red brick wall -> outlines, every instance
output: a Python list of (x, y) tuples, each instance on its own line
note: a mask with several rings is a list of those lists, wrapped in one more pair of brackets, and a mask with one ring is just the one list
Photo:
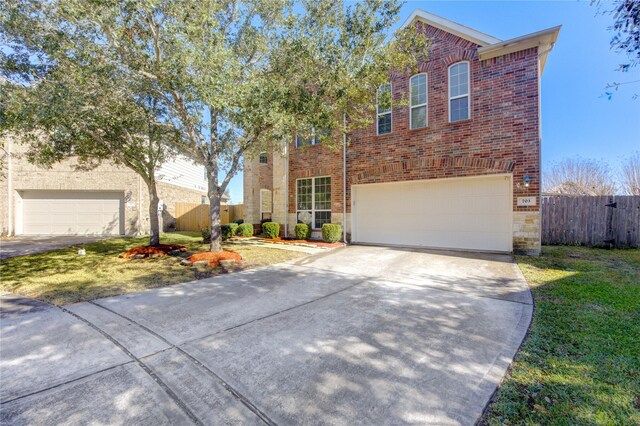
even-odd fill
[[(350, 212), (350, 185), (354, 184), (506, 173), (513, 173), (514, 191), (514, 211), (538, 211), (539, 199), (534, 207), (516, 207), (516, 196), (539, 196), (540, 173), (539, 108), (537, 47), (485, 61), (479, 61), (475, 44), (430, 26), (424, 25), (420, 29), (426, 32), (432, 41), (427, 62), (419, 64), (419, 71), (428, 73), (428, 128), (409, 130), (408, 105), (400, 105), (402, 99), (408, 96), (409, 75), (392, 75), (394, 103), (391, 134), (377, 136), (375, 125), (351, 135), (347, 156), (347, 211)], [(342, 212), (342, 151), (331, 151), (321, 146), (297, 148), (291, 143), (290, 160), (289, 204), (291, 212), (295, 212), (296, 178), (327, 175), (332, 177), (333, 212)], [(470, 66), (471, 119), (465, 121), (448, 123), (448, 66), (461, 60), (469, 60)], [(522, 181), (524, 174), (529, 174), (533, 180), (529, 188), (523, 188)]]
[[(296, 181), (301, 178), (325, 176), (331, 176), (332, 213), (343, 213), (343, 151), (340, 149), (329, 149), (321, 145), (307, 145), (298, 149), (293, 142), (290, 145), (289, 168), (289, 213), (296, 213)], [(350, 207), (347, 204), (348, 212)]]

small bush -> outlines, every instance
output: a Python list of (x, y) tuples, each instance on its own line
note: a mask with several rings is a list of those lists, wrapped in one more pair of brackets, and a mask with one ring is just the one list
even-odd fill
[(235, 219), (237, 220), (233, 220), (232, 223), (236, 223), (234, 224), (240, 225), (244, 223), (244, 220), (242, 219)]
[(336, 224), (331, 224), (325, 223), (322, 227), (322, 237), (325, 242), (333, 243), (339, 241), (341, 237), (342, 233), (342, 229), (340, 225)]
[(206, 227), (201, 230), (201, 234), (203, 239), (202, 243), (205, 244), (206, 244), (210, 243), (211, 239), (210, 227)]
[(254, 231), (253, 224), (243, 223), (238, 226), (236, 233), (240, 236), (249, 237), (253, 236)]
[(308, 224), (300, 223), (295, 225), (295, 230), (294, 228), (295, 235), (297, 239), (305, 240), (310, 238), (311, 236), (311, 228)]
[(238, 227), (238, 224), (232, 223), (228, 224), (221, 225), (221, 229), (222, 241), (227, 240), (233, 236), (234, 236)]
[(273, 239), (278, 237), (279, 235), (280, 230), (280, 226), (278, 223), (272, 222), (266, 222), (262, 224), (262, 229), (266, 237), (269, 238)]

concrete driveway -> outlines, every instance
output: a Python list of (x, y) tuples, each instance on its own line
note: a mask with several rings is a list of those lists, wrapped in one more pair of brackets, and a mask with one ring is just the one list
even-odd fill
[(2, 322), (0, 373), (2, 377), (0, 421), (9, 424), (107, 423), (112, 424), (409, 424), (474, 424), (503, 375), (526, 332), (532, 313), (531, 297), (524, 279), (510, 256), (352, 246), (285, 264), (191, 283), (57, 308), (14, 309)]
[(46, 252), (71, 246), (84, 244), (108, 238), (113, 238), (116, 236), (18, 236), (0, 240), (0, 259), (15, 257)]

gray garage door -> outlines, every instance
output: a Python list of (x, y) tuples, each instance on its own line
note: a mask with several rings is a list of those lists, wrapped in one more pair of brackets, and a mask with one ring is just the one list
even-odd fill
[(116, 235), (123, 234), (123, 201), (121, 192), (52, 191), (26, 191), (22, 194), (23, 202), (23, 233), (29, 235), (66, 235), (107, 234)]

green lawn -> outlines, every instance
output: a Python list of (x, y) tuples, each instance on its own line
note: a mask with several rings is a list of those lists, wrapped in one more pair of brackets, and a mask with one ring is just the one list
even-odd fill
[[(206, 267), (191, 267), (179, 265), (181, 257), (163, 257), (147, 259), (122, 259), (117, 256), (133, 247), (148, 244), (148, 237), (127, 237), (96, 242), (83, 245), (87, 253), (85, 257), (77, 255), (78, 246), (45, 253), (6, 259), (0, 263), (0, 291), (6, 291), (60, 305), (175, 284), (205, 278), (220, 273), (220, 270)], [(304, 254), (285, 250), (243, 245), (225, 245), (225, 249), (236, 251), (244, 257), (243, 268), (249, 268), (277, 263), (303, 256)], [(181, 256), (186, 258), (190, 253), (207, 250), (207, 246), (201, 244), (201, 236), (197, 233), (181, 233), (162, 234), (161, 242), (168, 244), (181, 244), (187, 246), (188, 251)]]
[(483, 420), (483, 424), (498, 425), (535, 425), (542, 424), (565, 425), (640, 425), (640, 250), (608, 250), (573, 247), (544, 247), (542, 257), (518, 257), (517, 261), (532, 289), (535, 303), (534, 319), (530, 331), (516, 359)]

